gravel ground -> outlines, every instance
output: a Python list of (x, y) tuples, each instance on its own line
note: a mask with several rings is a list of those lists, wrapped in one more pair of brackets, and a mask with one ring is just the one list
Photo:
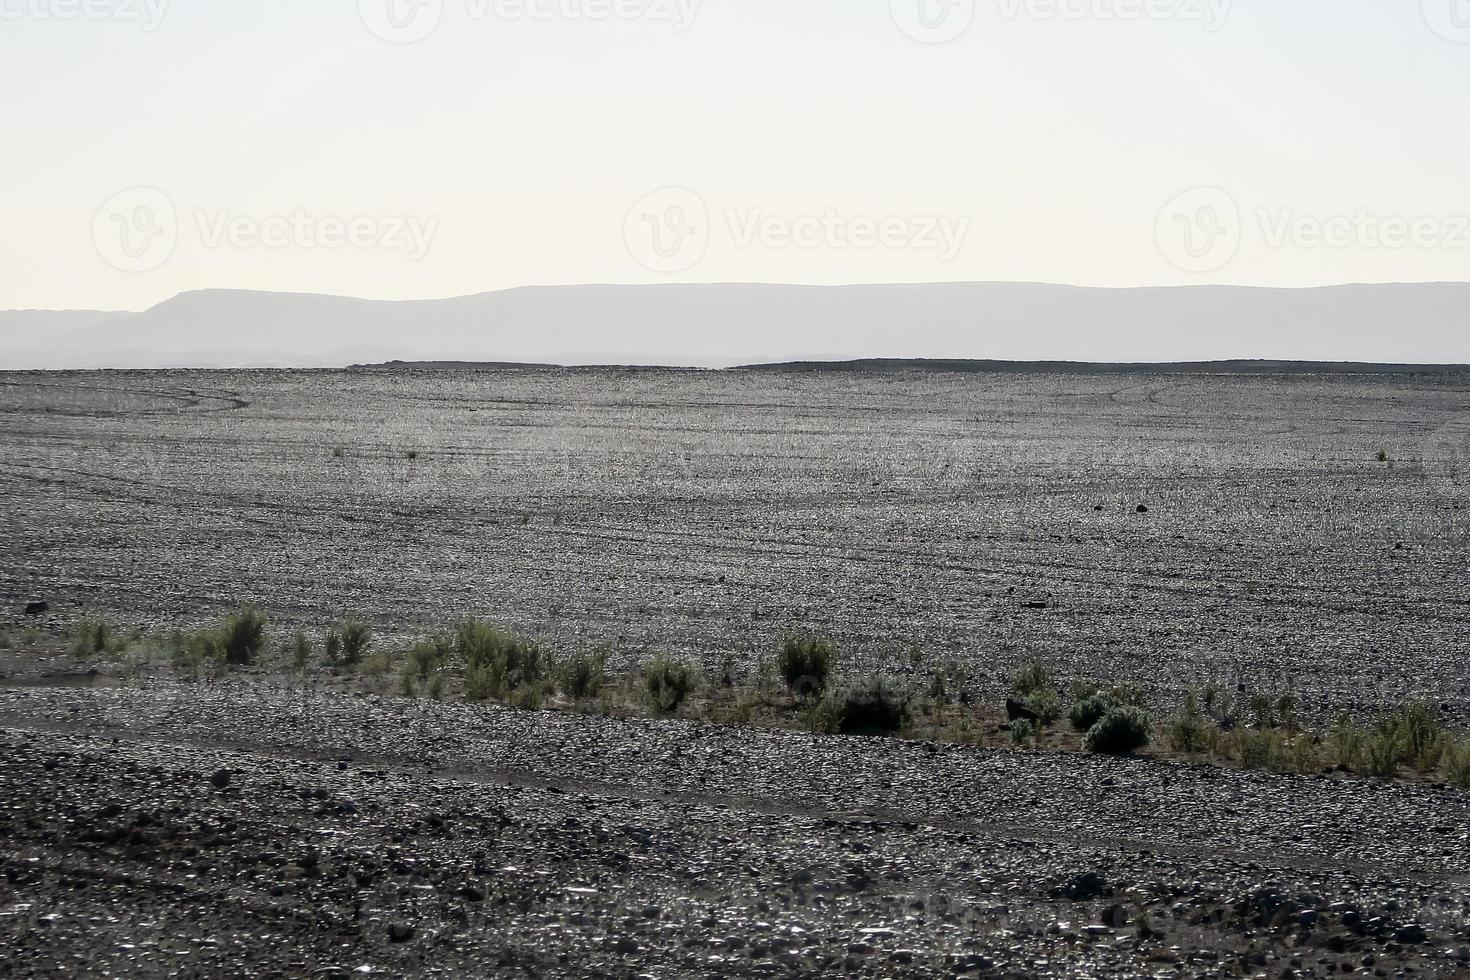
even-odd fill
[(136, 624), (203, 623), (243, 601), (257, 601), (280, 622), (320, 630), (348, 609), (373, 615), (382, 633), (404, 637), (469, 613), (500, 620), (564, 649), (609, 642), (623, 664), (662, 648), (714, 663), (727, 652), (749, 663), (796, 623), (828, 631), (840, 640), (851, 664), (906, 661), (910, 647), (968, 663), (984, 694), (995, 695), (1019, 663), (1039, 655), (1065, 674), (1140, 681), (1173, 693), (1204, 678), (1294, 681), (1309, 713), (1427, 694), (1470, 723), (1470, 579), (1470, 377), (1454, 374), (1278, 377), (731, 373), (639, 371), (33, 373), (0, 375), (0, 598), (14, 609), (33, 597), (51, 602), (57, 631), (90, 608)]
[(154, 682), (143, 688), (12, 688), (0, 690), (5, 878), (0, 891), (7, 970), (17, 976), (647, 975), (1184, 976), (1462, 976), (1470, 972), (1470, 794), (1427, 786), (1251, 774), (1161, 764), (542, 713), (301, 690), (237, 681), (207, 687)]

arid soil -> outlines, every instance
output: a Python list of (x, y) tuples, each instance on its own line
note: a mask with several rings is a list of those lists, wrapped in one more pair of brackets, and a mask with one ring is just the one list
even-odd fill
[(1423, 693), (1470, 721), (1470, 580), (1470, 378), (1456, 374), (1338, 376), (809, 374), (645, 371), (265, 372), (0, 375), (1, 594), (10, 606), (45, 598), (61, 624), (90, 609), (131, 625), (203, 623), (246, 600), (316, 630), (351, 609), (404, 636), (471, 614), (501, 621), (563, 649), (611, 642), (628, 663), (657, 648), (714, 662), (728, 651), (749, 663), (796, 624), (834, 634), (851, 664), (904, 661), (915, 645), (933, 660), (961, 658), (987, 693), (998, 692), (1017, 665), (1038, 655), (1064, 675), (1137, 682), (1175, 692), (1204, 678), (1294, 682), (1309, 713)]
[(8, 973), (19, 976), (824, 975), (1007, 976), (1459, 976), (1470, 970), (1470, 795), (1432, 787), (1240, 773), (1173, 765), (563, 715), (327, 693), (238, 681), (206, 686), (153, 682), (138, 688), (11, 688), (0, 694), (0, 809), (6, 840), (0, 898)]
[[(994, 706), (1019, 664), (1038, 657), (1063, 678), (1133, 683), (1168, 697), (1206, 679), (1290, 686), (1317, 718), (1427, 697), (1454, 728), (1470, 725), (1470, 377), (1444, 374), (1299, 377), (719, 373), (652, 371), (33, 373), (0, 376), (0, 627), (39, 630), (51, 649), (89, 613), (142, 629), (207, 624), (246, 601), (268, 611), (274, 644), (301, 626), (314, 638), (349, 610), (366, 615), (389, 647), (467, 615), (503, 622), (562, 651), (612, 643), (615, 667), (659, 651), (749, 666), (794, 626), (829, 632), (842, 646), (841, 670), (962, 660), (978, 701)], [(25, 646), (0, 653), (0, 975), (21, 977), (820, 976), (1195, 977), (1470, 976), (1470, 793), (1431, 784), (1233, 771), (1212, 766), (535, 711), (391, 697), (258, 671), (204, 684), (150, 672), (32, 662)]]

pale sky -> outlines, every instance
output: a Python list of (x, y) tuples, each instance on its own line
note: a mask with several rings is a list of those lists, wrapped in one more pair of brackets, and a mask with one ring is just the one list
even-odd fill
[(142, 309), (184, 290), (215, 287), (324, 292), (376, 298), (440, 297), (532, 284), (746, 281), (820, 283), (1022, 280), (1109, 286), (1214, 282), (1271, 285), (1470, 279), (1470, 1), (1456, 0), (584, 0), (0, 0), (0, 307)]

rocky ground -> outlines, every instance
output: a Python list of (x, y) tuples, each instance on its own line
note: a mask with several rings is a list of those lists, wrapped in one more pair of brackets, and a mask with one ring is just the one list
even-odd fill
[(502, 622), (563, 650), (608, 642), (622, 666), (660, 648), (714, 665), (728, 653), (749, 664), (795, 625), (834, 635), (853, 664), (905, 661), (914, 645), (936, 660), (962, 659), (988, 695), (1001, 694), (1018, 665), (1039, 656), (1063, 675), (1132, 682), (1178, 695), (1186, 685), (1243, 674), (1267, 689), (1292, 681), (1310, 713), (1427, 695), (1470, 723), (1470, 578), (1470, 377), (1451, 373), (1345, 376), (809, 374), (605, 371), (31, 373), (0, 375), (0, 598), (9, 606), (46, 598), (62, 625), (94, 610), (127, 625), (204, 625), (243, 602), (258, 603), (280, 624), (301, 623), (315, 636), (348, 609), (372, 617), (382, 634), (407, 637), (469, 614)]
[(236, 680), (205, 686), (152, 680), (139, 687), (28, 686), (0, 689), (1, 932), (8, 976), (784, 976), (808, 974), (894, 976), (1470, 976), (1470, 794), (1436, 787), (1227, 772), (1203, 767), (569, 715), (405, 700)]

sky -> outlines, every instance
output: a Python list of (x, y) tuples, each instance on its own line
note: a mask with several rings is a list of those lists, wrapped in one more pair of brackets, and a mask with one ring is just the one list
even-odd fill
[(0, 217), (0, 308), (142, 309), (183, 291), (213, 287), (318, 292), (388, 299), (444, 297), (525, 285), (749, 281), (817, 284), (997, 280), (1112, 286), (1229, 283), (1281, 286), (1470, 279), (1470, 0), (493, 0), (0, 0)]

